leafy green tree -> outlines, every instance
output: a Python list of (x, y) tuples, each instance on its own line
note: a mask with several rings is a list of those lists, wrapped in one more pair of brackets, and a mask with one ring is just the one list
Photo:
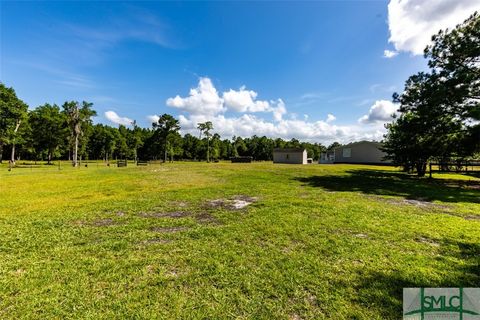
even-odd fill
[(436, 35), (432, 37), (433, 43), (425, 49), (425, 57), (429, 59), (428, 64), (434, 74), (437, 74), (439, 80), (445, 88), (445, 94), (449, 101), (449, 104), (445, 106), (445, 110), (453, 114), (466, 118), (472, 118), (480, 121), (480, 15), (476, 11), (471, 17), (451, 31), (447, 30), (442, 30)]
[(156, 132), (162, 141), (163, 145), (164, 157), (163, 162), (167, 162), (167, 154), (168, 150), (167, 145), (169, 137), (174, 133), (178, 132), (180, 130), (179, 121), (172, 116), (168, 114), (163, 114), (159, 119), (157, 123), (153, 123), (153, 127)]
[(136, 162), (138, 159), (138, 149), (142, 146), (144, 141), (143, 140), (142, 130), (137, 124), (135, 120), (134, 120), (132, 124), (133, 128), (132, 130), (129, 130), (129, 133), (127, 139), (128, 146), (133, 150), (133, 157)]
[(386, 127), (390, 130), (385, 137), (384, 146), (388, 158), (398, 165), (403, 165), (408, 172), (414, 168), (419, 176), (425, 176), (427, 162), (435, 158), (444, 158), (456, 153), (457, 155), (459, 150), (452, 149), (463, 137), (462, 124), (460, 119), (443, 111), (445, 102), (443, 93), (445, 89), (439, 82), (435, 74), (420, 73), (408, 78), (403, 94), (394, 96), (394, 101), (399, 103), (400, 116)]
[(45, 104), (34, 109), (30, 114), (29, 121), (31, 128), (33, 138), (33, 145), (36, 153), (45, 153), (49, 165), (53, 157), (59, 156), (58, 149), (65, 140), (66, 136), (66, 132), (65, 128), (66, 122), (65, 114), (61, 113), (60, 108), (56, 105)]
[(332, 151), (336, 148), (341, 146), (341, 144), (340, 143), (335, 141), (336, 142), (334, 142), (327, 147), (327, 151)]
[(120, 125), (116, 131), (115, 133), (116, 135), (116, 144), (115, 149), (116, 149), (115, 153), (117, 158), (125, 159), (129, 157), (131, 148), (130, 150), (127, 141), (129, 135), (129, 131), (125, 126), (121, 125)]
[(234, 137), (232, 138), (233, 148), (233, 155), (234, 157), (241, 156), (247, 156), (248, 154), (248, 148), (243, 138), (241, 137)]
[(175, 156), (181, 156), (183, 152), (183, 147), (182, 149), (183, 144), (183, 140), (181, 136), (178, 132), (172, 132), (169, 137), (167, 144), (167, 147), (168, 153), (170, 157), (170, 162), (173, 162)]
[(20, 126), (24, 123), (27, 118), (27, 114), (28, 106), (16, 96), (14, 89), (6, 87), (3, 83), (0, 83), (0, 162), (2, 161), (3, 147), (6, 145), (11, 145), (11, 158), (12, 163), (15, 163), (15, 146), (17, 141), (20, 137), (19, 132)]
[(402, 95), (394, 94), (394, 101), (398, 103), (400, 115), (393, 123), (388, 125), (388, 133), (385, 137), (384, 146), (388, 158), (392, 159), (395, 163), (403, 166), (407, 170), (415, 169), (419, 176), (424, 176), (428, 161), (435, 159), (442, 161), (465, 158), (477, 151), (480, 145), (480, 126), (473, 121), (479, 119), (480, 83), (480, 19), (477, 12), (466, 21), (451, 31), (441, 31), (432, 38), (433, 44), (425, 49), (425, 57), (429, 59), (430, 72), (421, 72), (410, 77), (406, 82)]
[(205, 136), (207, 141), (207, 162), (210, 162), (210, 147), (209, 143), (211, 135), (210, 130), (213, 130), (213, 126), (212, 122), (208, 121), (203, 123), (198, 123), (198, 125), (197, 127), (200, 131), (200, 140), (201, 138), (202, 132)]
[(94, 104), (83, 101), (81, 105), (75, 101), (72, 101), (63, 103), (63, 111), (67, 118), (67, 124), (70, 129), (71, 143), (72, 143), (73, 153), (72, 165), (77, 168), (78, 164), (78, 158), (80, 138), (84, 137), (82, 145), (86, 150), (86, 144), (88, 137), (89, 129), (91, 128), (92, 122), (91, 117), (96, 116), (96, 112), (92, 108)]

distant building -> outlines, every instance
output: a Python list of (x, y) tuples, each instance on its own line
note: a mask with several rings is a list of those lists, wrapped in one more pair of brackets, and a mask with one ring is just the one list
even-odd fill
[(276, 163), (299, 164), (307, 164), (307, 151), (302, 148), (275, 148), (273, 151), (273, 162)]
[(331, 151), (323, 152), (320, 154), (319, 163), (322, 164), (333, 164), (335, 159), (335, 155), (334, 150)]
[(380, 150), (381, 144), (382, 143), (369, 141), (362, 141), (358, 142), (355, 142), (335, 148), (333, 151), (327, 152), (321, 154), (319, 163), (343, 163), (366, 164), (388, 165), (392, 163), (388, 160), (383, 160), (386, 154)]

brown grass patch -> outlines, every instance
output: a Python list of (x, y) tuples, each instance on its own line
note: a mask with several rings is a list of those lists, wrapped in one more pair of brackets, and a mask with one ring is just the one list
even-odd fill
[(190, 228), (179, 226), (175, 227), (153, 227), (149, 229), (154, 232), (165, 233), (173, 233), (187, 230)]
[(420, 243), (422, 243), (430, 245), (434, 247), (438, 247), (441, 245), (438, 242), (433, 239), (432, 239), (425, 237), (422, 236), (418, 237), (414, 240)]
[(181, 218), (186, 217), (192, 215), (192, 213), (188, 212), (181, 211), (177, 211), (175, 212), (171, 212), (151, 213), (139, 213), (139, 216), (145, 218)]
[(206, 212), (202, 212), (204, 213), (197, 214), (195, 217), (198, 223), (202, 224), (213, 225), (220, 225), (221, 223), (217, 218), (210, 214)]

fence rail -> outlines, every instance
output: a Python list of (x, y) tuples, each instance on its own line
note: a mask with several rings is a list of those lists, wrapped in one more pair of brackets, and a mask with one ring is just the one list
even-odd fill
[(480, 160), (472, 160), (470, 161), (445, 162), (430, 162), (429, 167), (430, 177), (433, 172), (480, 172)]

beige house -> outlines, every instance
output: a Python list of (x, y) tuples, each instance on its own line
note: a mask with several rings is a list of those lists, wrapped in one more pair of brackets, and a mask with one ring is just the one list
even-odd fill
[(275, 148), (273, 151), (273, 162), (276, 163), (299, 164), (308, 164), (307, 157), (307, 151), (302, 148)]
[(344, 163), (367, 164), (388, 165), (392, 163), (388, 160), (382, 160), (386, 154), (380, 150), (381, 144), (382, 143), (369, 141), (362, 141), (358, 142), (355, 142), (335, 148), (333, 152), (322, 154), (319, 163)]

